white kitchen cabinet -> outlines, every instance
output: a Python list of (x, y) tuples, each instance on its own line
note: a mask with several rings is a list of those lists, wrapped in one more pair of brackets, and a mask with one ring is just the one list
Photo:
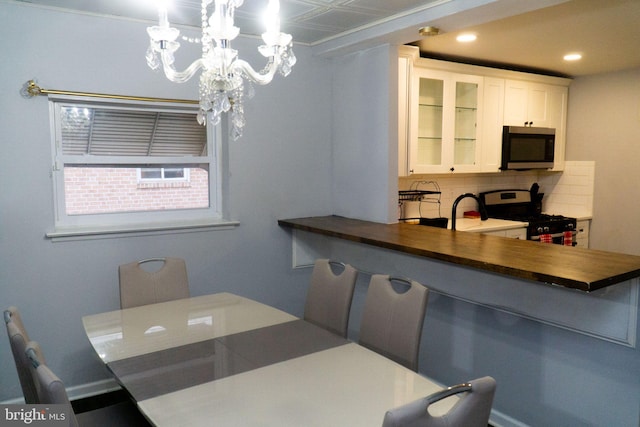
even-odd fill
[(526, 228), (516, 228), (512, 229), (502, 230), (497, 231), (485, 232), (483, 234), (496, 236), (526, 240)]
[(554, 170), (563, 170), (566, 132), (566, 116), (569, 79), (430, 59), (420, 57), (418, 48), (413, 46), (401, 46), (398, 51), (398, 166), (399, 176), (418, 174), (500, 172), (502, 137), (502, 125), (513, 125), (522, 126), (526, 122), (533, 122), (533, 126), (556, 128), (555, 165)]
[(505, 97), (504, 124), (512, 126), (524, 126), (549, 127), (548, 94), (548, 87), (545, 85), (533, 83), (527, 81), (511, 80), (505, 80)]
[(408, 168), (410, 174), (457, 172), (476, 172), (480, 170), (482, 135), (483, 77), (415, 67), (411, 78), (413, 87), (410, 109), (408, 148)]
[(518, 239), (525, 240), (526, 240), (526, 236), (527, 232), (526, 228), (517, 228), (519, 229), (515, 229), (505, 230), (505, 237)]
[(589, 248), (589, 232), (591, 220), (578, 220), (576, 228), (577, 228), (576, 245), (578, 247)]
[(568, 87), (558, 86), (549, 86), (548, 91), (548, 118), (549, 127), (556, 129), (556, 134), (554, 156), (554, 166), (553, 171), (560, 171), (564, 170), (566, 141), (566, 129), (568, 102)]
[(566, 141), (566, 119), (568, 88), (564, 86), (538, 83), (521, 80), (510, 80), (505, 80), (504, 125), (513, 126), (523, 126), (546, 127), (556, 129), (554, 171), (564, 170), (564, 157)]
[(491, 77), (484, 77), (484, 84), (483, 113), (481, 155), (480, 167), (481, 172), (499, 172), (501, 164), (502, 133), (503, 127), (504, 103), (505, 82), (504, 79)]

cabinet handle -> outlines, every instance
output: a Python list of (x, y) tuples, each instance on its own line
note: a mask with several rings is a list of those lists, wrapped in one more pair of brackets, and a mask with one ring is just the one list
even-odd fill
[(451, 167), (450, 170), (452, 172), (454, 172), (455, 168), (453, 167)]

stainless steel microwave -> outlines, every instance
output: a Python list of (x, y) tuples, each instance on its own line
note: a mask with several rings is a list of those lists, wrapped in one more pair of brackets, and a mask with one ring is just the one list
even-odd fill
[(545, 169), (553, 168), (554, 164), (555, 136), (555, 129), (551, 128), (512, 126), (503, 126), (501, 170), (510, 170)]

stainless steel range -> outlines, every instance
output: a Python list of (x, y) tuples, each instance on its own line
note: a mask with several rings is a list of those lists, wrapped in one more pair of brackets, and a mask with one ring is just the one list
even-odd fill
[(535, 183), (530, 190), (498, 190), (480, 193), (480, 198), (485, 205), (489, 217), (510, 220), (528, 222), (527, 233), (527, 239), (571, 246), (576, 246), (576, 229), (577, 219), (560, 215), (542, 214), (541, 210), (543, 193), (538, 193), (538, 187)]

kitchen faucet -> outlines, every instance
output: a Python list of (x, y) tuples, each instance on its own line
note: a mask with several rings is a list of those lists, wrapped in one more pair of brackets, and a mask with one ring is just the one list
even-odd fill
[(458, 203), (463, 199), (469, 197), (475, 199), (478, 203), (482, 222), (488, 220), (488, 214), (486, 210), (485, 204), (481, 201), (479, 197), (471, 193), (466, 193), (457, 197), (453, 204), (452, 211), (452, 215), (451, 230), (456, 230), (456, 212)]

